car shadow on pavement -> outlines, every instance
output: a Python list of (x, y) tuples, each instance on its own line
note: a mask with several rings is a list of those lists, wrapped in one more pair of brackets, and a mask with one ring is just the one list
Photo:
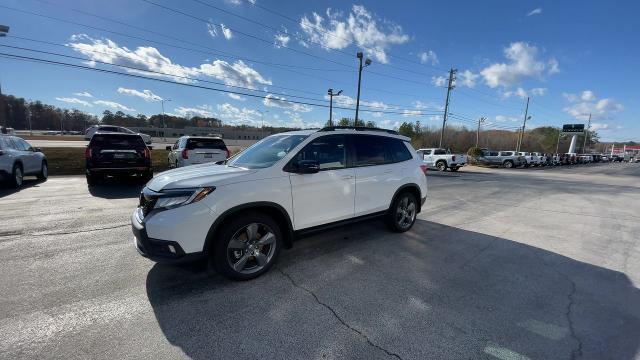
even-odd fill
[(148, 297), (160, 327), (169, 342), (194, 359), (227, 358), (396, 358), (407, 359), (449, 358), (520, 358), (524, 359), (589, 358), (635, 359), (640, 339), (640, 293), (625, 274), (510, 240), (418, 219), (412, 230), (403, 234), (389, 233), (379, 220), (340, 228), (297, 241), (292, 249), (281, 253), (278, 264), (268, 273), (253, 281), (233, 282), (209, 272), (204, 263), (179, 266), (157, 264), (149, 271), (146, 282)]
[(98, 184), (93, 186), (88, 186), (89, 191), (92, 196), (108, 199), (137, 198), (145, 184), (141, 184), (139, 180), (134, 178), (135, 179), (107, 179), (102, 181)]
[(25, 191), (32, 187), (37, 187), (41, 184), (45, 182), (46, 180), (33, 179), (29, 179), (25, 178), (21, 187), (19, 188), (15, 188), (5, 183), (0, 183), (0, 198), (16, 193), (20, 191)]

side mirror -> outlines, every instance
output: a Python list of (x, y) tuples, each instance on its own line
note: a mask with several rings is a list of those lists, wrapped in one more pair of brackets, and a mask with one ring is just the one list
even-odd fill
[(171, 151), (172, 150), (172, 146), (166, 146), (165, 148), (167, 151)]
[(36, 147), (35, 149), (34, 147), (34, 151), (37, 152), (42, 152), (41, 148)]
[(295, 167), (295, 172), (299, 174), (311, 174), (318, 173), (320, 169), (319, 161), (315, 160), (301, 160), (296, 163), (295, 164), (294, 169)]

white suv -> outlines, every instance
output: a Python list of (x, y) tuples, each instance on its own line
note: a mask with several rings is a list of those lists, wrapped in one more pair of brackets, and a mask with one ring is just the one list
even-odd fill
[(141, 192), (139, 206), (132, 215), (132, 227), (135, 245), (140, 254), (156, 261), (181, 261), (208, 256), (218, 272), (233, 279), (249, 279), (259, 276), (272, 266), (282, 247), (291, 247), (294, 236), (337, 225), (383, 215), (393, 231), (404, 232), (411, 228), (426, 199), (427, 183), (422, 163), (406, 137), (389, 130), (358, 128), (329, 127), (319, 130), (294, 131), (269, 136), (228, 160), (225, 165), (205, 164), (170, 170), (153, 177)]
[(230, 157), (230, 153), (223, 140), (218, 137), (205, 137), (183, 136), (176, 141), (173, 146), (167, 146), (165, 150), (169, 151), (167, 160), (170, 168), (175, 168), (198, 164), (223, 161)]

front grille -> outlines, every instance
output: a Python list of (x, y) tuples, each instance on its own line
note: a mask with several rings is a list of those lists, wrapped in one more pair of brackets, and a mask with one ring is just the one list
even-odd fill
[(143, 215), (145, 216), (149, 214), (153, 209), (156, 201), (157, 201), (157, 196), (154, 196), (144, 191), (148, 189), (145, 188), (140, 194), (139, 199), (139, 206), (142, 210)]

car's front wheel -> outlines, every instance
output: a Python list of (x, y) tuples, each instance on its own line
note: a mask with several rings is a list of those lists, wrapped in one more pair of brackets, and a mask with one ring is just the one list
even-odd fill
[(46, 180), (48, 177), (48, 165), (46, 161), (43, 161), (41, 165), (41, 170), (37, 176), (38, 179), (41, 180)]
[(280, 226), (269, 216), (259, 212), (248, 212), (235, 217), (229, 223), (224, 225), (214, 246), (212, 260), (216, 271), (226, 277), (237, 280), (247, 280), (255, 278), (268, 271), (275, 262), (283, 242)]
[(404, 232), (409, 230), (415, 222), (418, 208), (416, 196), (409, 192), (403, 192), (396, 197), (389, 212), (387, 221), (391, 230), (395, 232)]

